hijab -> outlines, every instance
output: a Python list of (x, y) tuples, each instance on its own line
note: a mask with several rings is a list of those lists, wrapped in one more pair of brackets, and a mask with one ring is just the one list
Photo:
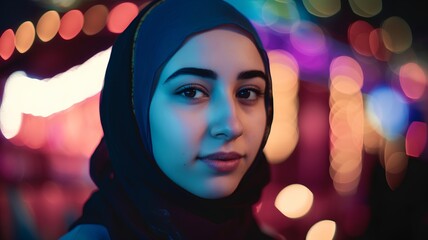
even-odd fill
[[(112, 239), (259, 239), (263, 236), (253, 216), (252, 207), (259, 199), (263, 188), (269, 181), (269, 166), (262, 151), (269, 133), (273, 115), (271, 80), (267, 55), (255, 30), (248, 19), (227, 3), (221, 0), (155, 0), (146, 6), (117, 39), (113, 46), (106, 73), (100, 101), (100, 115), (104, 136), (90, 160), (90, 175), (99, 189), (93, 193), (85, 204), (82, 216), (71, 227), (86, 223), (103, 225), (107, 228)], [(172, 181), (161, 171), (153, 157), (148, 114), (151, 100), (163, 67), (190, 36), (229, 24), (248, 34), (259, 52), (263, 61), (267, 78), (265, 101), (267, 121), (264, 138), (255, 160), (241, 181), (235, 192), (229, 196), (218, 199), (204, 199), (187, 192)]]

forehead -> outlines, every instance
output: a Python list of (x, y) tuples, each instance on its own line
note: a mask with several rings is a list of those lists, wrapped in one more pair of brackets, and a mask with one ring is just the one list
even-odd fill
[(166, 74), (176, 70), (182, 67), (198, 67), (211, 69), (219, 72), (242, 71), (250, 69), (264, 71), (264, 65), (261, 56), (254, 43), (248, 35), (236, 28), (228, 27), (218, 28), (197, 34), (189, 38), (177, 52), (172, 57), (165, 66), (164, 71)]

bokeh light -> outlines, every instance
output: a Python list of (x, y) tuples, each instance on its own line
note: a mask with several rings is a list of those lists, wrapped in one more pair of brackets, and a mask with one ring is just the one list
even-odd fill
[(341, 1), (339, 0), (303, 0), (303, 3), (307, 11), (313, 15), (319, 17), (330, 17), (336, 14), (336, 13), (340, 11), (341, 7)]
[(349, 26), (348, 31), (348, 40), (352, 48), (358, 53), (364, 56), (372, 56), (372, 52), (370, 48), (370, 43), (369, 38), (370, 34), (373, 30), (373, 28), (370, 24), (365, 21), (361, 20), (359, 20), (354, 22)]
[(38, 2), (40, 2), (44, 4), (47, 8), (58, 9), (64, 11), (65, 11), (77, 5), (82, 2), (84, 1), (82, 0), (59, 0), (61, 1), (55, 0), (38, 0)]
[(379, 28), (377, 28), (370, 32), (369, 39), (370, 47), (372, 54), (377, 60), (382, 61), (387, 61), (391, 58), (391, 54), (392, 54), (390, 50), (388, 50), (383, 39), (384, 33), (383, 35), (383, 30)]
[(354, 193), (359, 183), (360, 176), (362, 169), (362, 153), (364, 134), (364, 111), (361, 93), (356, 93), (353, 95), (346, 95), (333, 91), (335, 96), (331, 97), (330, 128), (331, 132), (330, 139), (331, 144), (330, 155), (330, 175), (333, 181), (334, 187), (339, 194), (346, 195)]
[(41, 16), (36, 26), (36, 31), (39, 38), (41, 40), (44, 42), (47, 42), (54, 38), (58, 32), (60, 25), (60, 17), (57, 11), (51, 10), (52, 11), (48, 11)]
[(21, 101), (16, 93), (20, 91), (19, 89), (26, 87), (26, 85), (22, 83), (21, 79), (25, 74), (22, 72), (14, 72), (9, 78), (5, 85), (3, 96), (0, 107), (0, 129), (5, 138), (8, 139), (12, 138), (17, 135), (21, 127), (22, 119), (22, 113), (19, 107)]
[(0, 37), (0, 57), (4, 59), (5, 60), (9, 59), (13, 53), (15, 49), (15, 35), (12, 29), (7, 29), (7, 30), (3, 32), (3, 33)]
[(101, 31), (104, 27), (105, 27), (109, 11), (108, 10), (106, 6), (99, 4), (93, 6), (87, 10), (84, 14), (84, 23), (82, 29), (83, 32), (88, 35), (94, 35)]
[(382, 38), (384, 42), (386, 48), (392, 52), (396, 53), (400, 53), (406, 50), (411, 47), (412, 43), (412, 34), (411, 30), (409, 26), (405, 20), (399, 17), (390, 17), (383, 22), (382, 27)]
[(370, 122), (381, 135), (389, 139), (394, 139), (402, 135), (407, 127), (409, 115), (409, 108), (403, 97), (393, 89), (388, 87), (379, 87), (370, 92), (367, 98), (367, 113), (369, 117)]
[(407, 168), (408, 164), (408, 158), (405, 152), (405, 140), (402, 136), (395, 139), (385, 141), (385, 144), (383, 154), (383, 162), (382, 164), (385, 170), (386, 179), (388, 184), (391, 189), (395, 189), (399, 187), (406, 173)]
[[(22, 114), (28, 114), (36, 116), (46, 117), (63, 110), (67, 109), (73, 105), (99, 93), (103, 85), (104, 74), (110, 54), (111, 48), (97, 54), (82, 64), (54, 77), (45, 79), (38, 79), (27, 76), (24, 72), (19, 71), (10, 75), (6, 82), (3, 98), (0, 107), (1, 130), (4, 136), (9, 139), (17, 135), (21, 126), (22, 118)], [(83, 84), (86, 88), (82, 88)]]
[(414, 62), (410, 62), (400, 67), (399, 73), (399, 77), (400, 85), (405, 95), (409, 98), (415, 100), (420, 99), (424, 94), (426, 90), (427, 86), (427, 77), (424, 71), (421, 66)]
[(275, 207), (284, 215), (289, 218), (299, 218), (303, 216), (308, 213), (312, 206), (313, 202), (313, 194), (308, 188), (303, 185), (299, 184), (293, 184), (286, 187), (280, 191), (275, 200)]
[(359, 16), (367, 18), (375, 16), (381, 12), (382, 10), (382, 0), (349, 0), (349, 3), (353, 12)]
[(330, 140), (331, 144), (330, 151), (330, 175), (333, 181), (334, 187), (339, 194), (346, 195), (353, 194), (358, 186), (362, 169), (362, 154), (364, 135), (364, 108), (363, 97), (361, 91), (364, 81), (364, 76), (361, 67), (356, 60), (347, 56), (340, 56), (332, 60), (330, 67), (330, 114), (329, 118), (330, 126)]
[(304, 54), (310, 56), (319, 55), (326, 51), (326, 39), (323, 30), (317, 25), (313, 23), (305, 21), (301, 21), (294, 24), (291, 31), (290, 36), (290, 41), (295, 49)]
[(428, 128), (426, 122), (414, 121), (409, 126), (406, 135), (405, 142), (406, 154), (409, 156), (415, 157), (419, 157), (425, 148), (428, 140)]
[(368, 114), (365, 114), (364, 125), (364, 151), (368, 153), (373, 155), (378, 154), (380, 149), (382, 148), (384, 144), (384, 140), (380, 133), (379, 133), (371, 123), (369, 119)]
[(395, 152), (391, 154), (390, 154), (386, 160), (385, 158), (385, 167), (388, 173), (396, 174), (399, 173), (403, 172), (406, 169), (407, 165), (407, 161), (408, 161), (407, 157), (404, 152)]
[(84, 19), (82, 12), (79, 10), (70, 10), (72, 11), (68, 11), (61, 19), (61, 22), (59, 30), (59, 34), (63, 39), (68, 40), (69, 40), (77, 36), (80, 32), (82, 30)]
[(292, 55), (282, 50), (273, 50), (268, 53), (271, 63), (270, 67), (271, 69), (273, 94), (274, 98), (274, 112), (275, 112), (270, 135), (264, 150), (268, 160), (272, 163), (278, 163), (284, 161), (293, 151), (298, 141), (297, 112), (298, 72), (298, 65)]
[(46, 125), (44, 118), (40, 117), (31, 117), (27, 115), (24, 115), (23, 122), (20, 129), (20, 140), (21, 138), (23, 144), (28, 147), (32, 149), (39, 149), (43, 146), (46, 141), (47, 130)]
[(29, 50), (32, 45), (33, 45), (35, 38), (35, 29), (33, 24), (31, 21), (27, 21), (23, 23), (22, 23), (16, 31), (15, 38), (16, 36), (16, 48), (20, 53), (24, 53)]
[(352, 94), (360, 91), (364, 83), (364, 75), (361, 67), (358, 62), (354, 59), (350, 57), (346, 56), (341, 56), (334, 59), (331, 63), (330, 67), (330, 71), (331, 87), (340, 92), (347, 94)]
[(118, 5), (112, 9), (107, 19), (107, 27), (111, 32), (116, 33), (120, 33), (124, 31), (125, 29), (130, 23), (137, 15), (139, 11), (137, 6), (133, 3), (127, 2), (125, 2)]
[(292, 27), (295, 23), (300, 21), (300, 15), (296, 5), (294, 1), (265, 1), (262, 10), (262, 16), (264, 25), (268, 26), (268, 27), (276, 32), (281, 33), (289, 33)]
[(313, 225), (309, 230), (306, 236), (306, 240), (333, 240), (336, 232), (336, 224), (334, 221), (330, 220), (322, 220)]

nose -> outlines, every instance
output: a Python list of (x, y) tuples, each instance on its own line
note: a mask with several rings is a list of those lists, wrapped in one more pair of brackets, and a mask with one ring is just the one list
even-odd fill
[(237, 138), (243, 134), (243, 126), (241, 120), (241, 115), (239, 112), (239, 107), (237, 101), (234, 96), (226, 96), (226, 94), (222, 94), (224, 95), (212, 103), (210, 114), (210, 133), (214, 138), (221, 139), (226, 141), (230, 141)]

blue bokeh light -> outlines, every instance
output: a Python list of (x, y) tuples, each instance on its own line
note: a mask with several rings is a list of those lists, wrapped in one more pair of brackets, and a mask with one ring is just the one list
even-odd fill
[(403, 135), (408, 125), (409, 117), (409, 108), (408, 104), (402, 96), (392, 88), (386, 86), (382, 86), (377, 88), (370, 92), (367, 98), (366, 105), (367, 103), (367, 112), (369, 120), (379, 133), (389, 140), (394, 140)]

